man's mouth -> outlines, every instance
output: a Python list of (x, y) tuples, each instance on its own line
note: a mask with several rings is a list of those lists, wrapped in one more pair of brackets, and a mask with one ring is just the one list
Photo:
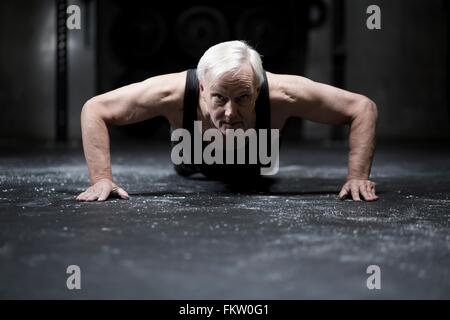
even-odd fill
[(227, 122), (223, 121), (225, 122), (222, 122), (222, 127), (224, 127), (226, 129), (231, 129), (238, 128), (242, 126), (242, 121)]

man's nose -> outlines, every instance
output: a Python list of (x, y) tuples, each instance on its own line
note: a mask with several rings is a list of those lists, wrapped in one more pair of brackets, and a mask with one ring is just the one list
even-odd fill
[(237, 105), (233, 102), (231, 100), (229, 101), (228, 101), (225, 107), (225, 116), (228, 118), (234, 118), (237, 114)]

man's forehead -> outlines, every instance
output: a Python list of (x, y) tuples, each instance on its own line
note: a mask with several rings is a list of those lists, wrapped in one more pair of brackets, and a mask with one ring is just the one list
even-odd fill
[(252, 90), (254, 85), (253, 75), (251, 75), (236, 73), (238, 74), (226, 74), (212, 82), (210, 86), (211, 89), (224, 90)]
[(246, 81), (241, 79), (233, 81), (224, 81), (220, 79), (219, 80), (214, 82), (210, 85), (211, 90), (235, 90), (250, 91), (253, 89), (253, 85), (252, 81)]

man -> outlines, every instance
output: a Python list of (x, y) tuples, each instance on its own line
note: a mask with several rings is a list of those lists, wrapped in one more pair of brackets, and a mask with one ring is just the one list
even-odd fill
[[(375, 145), (375, 133), (377, 117), (377, 108), (374, 102), (364, 96), (315, 82), (300, 76), (275, 74), (264, 71), (259, 54), (243, 41), (231, 41), (218, 44), (207, 50), (200, 60), (196, 71), (192, 70), (153, 77), (139, 83), (129, 85), (92, 98), (84, 105), (81, 115), (83, 145), (92, 185), (76, 199), (80, 201), (104, 201), (110, 196), (117, 196), (123, 199), (129, 199), (128, 193), (113, 181), (110, 159), (109, 140), (107, 125), (122, 125), (134, 123), (158, 116), (164, 116), (174, 129), (191, 127), (194, 120), (202, 121), (203, 130), (214, 128), (226, 135), (228, 129), (241, 129), (246, 130), (252, 128), (282, 129), (287, 119), (291, 117), (299, 117), (320, 123), (350, 125), (349, 142), (350, 149), (347, 179), (339, 194), (340, 200), (349, 197), (356, 201), (373, 201), (379, 199), (375, 192), (375, 183), (369, 180)], [(189, 167), (176, 167), (178, 173), (185, 175), (198, 171), (213, 176), (221, 171), (204, 166), (205, 170)]]

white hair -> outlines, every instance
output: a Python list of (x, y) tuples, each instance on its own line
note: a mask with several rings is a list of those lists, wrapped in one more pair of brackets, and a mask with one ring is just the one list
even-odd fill
[(197, 68), (197, 76), (200, 81), (204, 80), (207, 73), (214, 82), (226, 73), (237, 73), (245, 62), (249, 62), (252, 68), (257, 81), (257, 85), (261, 86), (264, 81), (264, 71), (259, 53), (250, 46), (245, 41), (230, 41), (217, 44), (209, 48), (200, 59)]

